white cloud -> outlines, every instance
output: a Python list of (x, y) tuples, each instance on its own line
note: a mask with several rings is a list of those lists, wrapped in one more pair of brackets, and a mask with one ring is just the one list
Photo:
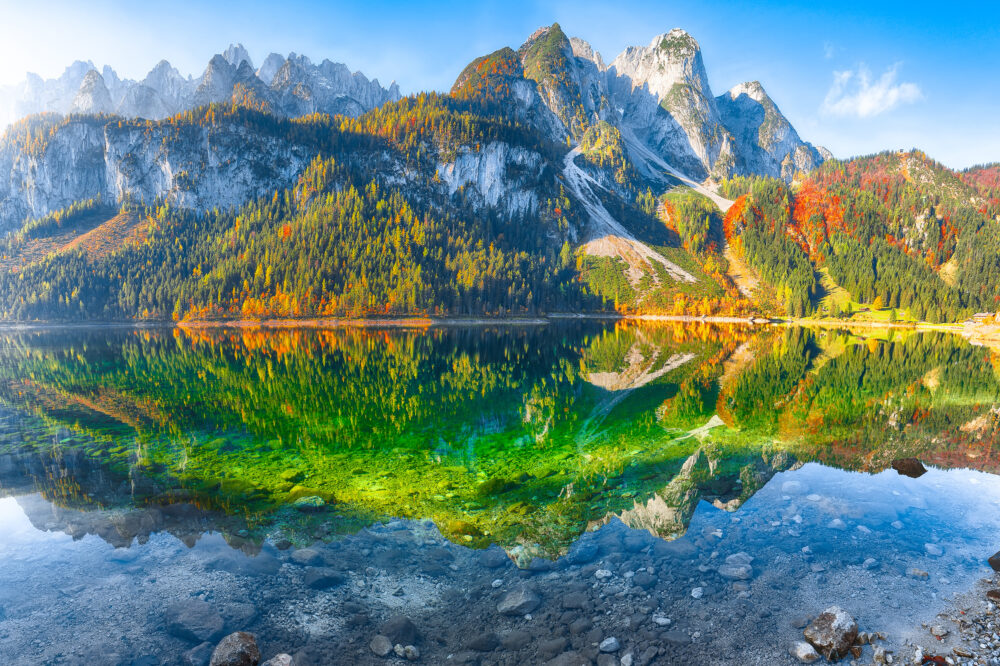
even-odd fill
[(827, 114), (841, 116), (853, 116), (861, 118), (875, 116), (890, 110), (901, 104), (912, 103), (924, 97), (917, 84), (908, 82), (896, 83), (898, 63), (886, 70), (877, 80), (873, 81), (871, 72), (864, 64), (860, 64), (856, 70), (834, 72), (834, 81), (823, 102), (822, 111)]
[(831, 59), (834, 57), (836, 50), (834, 46), (831, 42), (828, 41), (823, 43), (824, 57), (827, 59)]

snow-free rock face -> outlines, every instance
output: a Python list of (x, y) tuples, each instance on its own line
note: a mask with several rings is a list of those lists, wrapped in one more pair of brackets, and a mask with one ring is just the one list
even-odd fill
[(738, 172), (760, 174), (789, 180), (797, 173), (813, 169), (825, 159), (816, 148), (800, 139), (798, 134), (764, 90), (758, 80), (737, 85), (716, 100), (723, 122), (736, 139), (739, 161), (736, 166)]
[(200, 210), (232, 207), (290, 184), (315, 154), (315, 149), (232, 123), (222, 123), (206, 127), (192, 126), (179, 137), (169, 126), (146, 128), (88, 117), (69, 121), (57, 127), (42, 150), (25, 150), (7, 141), (0, 148), (0, 233), (8, 233), (27, 219), (40, 217), (78, 202), (99, 196), (109, 203), (127, 197), (148, 202), (163, 199), (178, 207)]
[(701, 55), (700, 45), (688, 33), (680, 29), (674, 29), (669, 32), (656, 36), (647, 47), (629, 47), (613, 60), (610, 66), (618, 77), (623, 77), (621, 83), (634, 89), (642, 88), (661, 100), (667, 97), (677, 84), (690, 85), (705, 96), (710, 96), (710, 88)]
[(476, 151), (462, 148), (452, 162), (438, 164), (437, 176), (446, 185), (449, 195), (454, 196), (461, 187), (466, 201), (476, 208), (488, 206), (511, 216), (529, 214), (535, 211), (538, 205), (536, 186), (543, 164), (541, 154), (501, 142), (493, 142)]
[[(828, 156), (801, 139), (757, 82), (742, 84), (718, 98), (713, 95), (697, 40), (683, 30), (675, 29), (656, 36), (647, 46), (626, 48), (608, 66), (586, 41), (567, 37), (556, 24), (536, 30), (517, 51), (523, 80), (533, 83), (534, 94), (522, 90), (516, 97), (524, 119), (555, 141), (579, 140), (589, 126), (605, 120), (619, 129), (633, 160), (649, 164), (648, 153), (697, 182), (709, 176), (719, 178), (740, 174), (757, 174), (791, 179), (796, 173), (814, 168)], [(528, 109), (539, 101), (547, 107), (558, 122), (554, 128), (549, 116)], [(496, 60), (501, 50), (485, 58)], [(509, 83), (517, 91), (518, 83)]]
[[(356, 116), (380, 105), (400, 98), (399, 88), (393, 83), (388, 89), (341, 64), (325, 61), (315, 66), (306, 58), (293, 53), (286, 58), (276, 54), (270, 54), (256, 72), (247, 50), (237, 43), (211, 59), (204, 73), (198, 78), (184, 77), (165, 60), (161, 61), (140, 81), (119, 78), (113, 69), (106, 66), (99, 72), (92, 62), (76, 61), (57, 79), (44, 80), (31, 73), (22, 85), (0, 88), (0, 128), (25, 116), (40, 112), (73, 113), (116, 113), (128, 118), (136, 117), (157, 120), (203, 104), (227, 101), (252, 89), (259, 102), (278, 115), (293, 116), (311, 112), (340, 113)], [(287, 67), (285, 75), (276, 83), (276, 76)]]
[(71, 110), (74, 113), (88, 114), (105, 113), (111, 112), (113, 108), (110, 94), (105, 84), (104, 78), (95, 70), (91, 70), (86, 75), (77, 94), (74, 98)]
[(624, 109), (620, 123), (628, 126), (634, 134), (666, 160), (697, 179), (710, 175), (723, 176), (730, 174), (734, 162), (732, 137), (728, 130), (722, 125), (704, 66), (699, 45), (689, 34), (678, 28), (655, 37), (647, 47), (629, 47), (610, 64), (609, 71), (618, 106)]

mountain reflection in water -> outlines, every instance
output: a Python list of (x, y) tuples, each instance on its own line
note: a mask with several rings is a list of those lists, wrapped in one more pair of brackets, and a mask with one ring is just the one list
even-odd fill
[(81, 537), (92, 533), (119, 547), (166, 530), (191, 545), (206, 531), (220, 531), (234, 547), (256, 553), (264, 542), (304, 545), (394, 518), (431, 519), (447, 539), (479, 549), (498, 543), (524, 566), (535, 556), (558, 557), (585, 531), (615, 518), (669, 540), (683, 535), (701, 499), (731, 512), (749, 499), (776, 473), (812, 460), (851, 471), (880, 472), (900, 458), (915, 457), (933, 466), (997, 469), (998, 356), (952, 335), (898, 330), (849, 332), (694, 325), (579, 324), (539, 327), (302, 331), (116, 331), (7, 333), (0, 348), (0, 494), (14, 497), (38, 493), (55, 508), (40, 527)]

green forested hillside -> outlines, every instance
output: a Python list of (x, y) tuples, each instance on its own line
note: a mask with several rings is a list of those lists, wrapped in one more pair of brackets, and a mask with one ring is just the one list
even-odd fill
[(725, 218), (725, 234), (766, 281), (777, 286), (789, 313), (797, 315), (818, 313), (840, 316), (846, 313), (824, 308), (817, 282), (818, 271), (827, 270), (833, 281), (849, 293), (853, 303), (915, 320), (956, 321), (978, 311), (996, 311), (1000, 300), (1000, 241), (996, 199), (977, 187), (972, 172), (960, 176), (917, 151), (885, 153), (846, 161), (831, 160), (791, 186), (773, 179), (735, 179), (722, 184), (722, 192), (737, 199)]
[[(123, 206), (147, 221), (147, 238), (110, 254), (96, 255), (83, 249), (62, 251), (0, 274), (3, 316), (16, 319), (237, 317), (405, 314), (505, 315), (602, 307), (574, 284), (572, 253), (556, 240), (565, 233), (572, 206), (567, 198), (547, 202), (540, 214), (527, 218), (464, 206), (461, 199), (444, 198), (432, 187), (434, 163), (444, 154), (481, 142), (500, 141), (548, 153), (557, 151), (529, 131), (501, 118), (470, 112), (468, 103), (429, 94), (386, 105), (356, 120), (319, 116), (287, 123), (243, 108), (210, 107), (174, 120), (181, 133), (186, 125), (209, 122), (276, 123), (279, 131), (315, 132), (322, 150), (294, 186), (233, 211), (197, 214), (160, 204)], [(59, 232), (84, 212), (114, 214), (96, 202), (33, 223), (8, 241), (8, 254), (18, 254), (26, 237), (41, 238)], [(419, 174), (407, 188), (386, 186), (375, 173), (396, 168), (401, 164)], [(542, 193), (558, 192), (554, 173), (544, 173), (536, 185)]]
[[(199, 213), (161, 201), (83, 199), (60, 211), (25, 224), (0, 244), (0, 317), (11, 320), (352, 317), (413, 315), (504, 316), (573, 311), (712, 315), (870, 316), (887, 320), (959, 321), (976, 312), (997, 310), (1000, 297), (1000, 169), (993, 165), (955, 173), (917, 151), (884, 153), (845, 161), (831, 160), (790, 184), (769, 177), (737, 177), (719, 183), (718, 193), (735, 201), (725, 214), (705, 195), (642, 175), (619, 129), (604, 121), (590, 122), (581, 111), (579, 92), (565, 76), (568, 42), (560, 30), (549, 30), (516, 51), (506, 48), (470, 63), (449, 95), (424, 94), (385, 104), (357, 118), (317, 115), (283, 120), (246, 101), (205, 106), (156, 123), (105, 116), (30, 118), (7, 130), (0, 147), (37, 157), (74, 122), (114, 132), (161, 136), (165, 151), (199, 140), (199, 127), (235, 128), (315, 155), (294, 182), (237, 208)], [(566, 122), (579, 139), (578, 168), (591, 182), (589, 196), (567, 175), (568, 145), (537, 128), (539, 120), (516, 102), (527, 86), (560, 99)], [(738, 284), (729, 259), (749, 267), (754, 288)], [(627, 228), (609, 231), (599, 219), (606, 214)], [(489, 200), (483, 191), (507, 188)], [(530, 205), (505, 203), (504, 195)]]

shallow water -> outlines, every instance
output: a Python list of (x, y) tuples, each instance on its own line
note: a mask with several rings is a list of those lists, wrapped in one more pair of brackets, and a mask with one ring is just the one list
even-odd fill
[[(416, 623), (423, 663), (541, 663), (561, 655), (569, 663), (598, 662), (598, 643), (612, 635), (635, 663), (792, 663), (786, 650), (801, 634), (801, 620), (837, 603), (856, 615), (863, 630), (886, 632), (895, 646), (986, 571), (985, 558), (997, 550), (1000, 494), (996, 453), (999, 378), (995, 355), (942, 334), (845, 333), (678, 326), (597, 326), (591, 324), (508, 329), (243, 333), (130, 332), (9, 334), (0, 353), (0, 542), (0, 653), (5, 663), (207, 663), (208, 644), (231, 630), (255, 632), (266, 658), (287, 651), (301, 663), (382, 663), (367, 646), (385, 620), (401, 613)], [(526, 586), (539, 599), (529, 616), (498, 613), (503, 596)], [(931, 471), (912, 479), (889, 468), (892, 460), (921, 458)], [(751, 568), (722, 566), (735, 554)]]

